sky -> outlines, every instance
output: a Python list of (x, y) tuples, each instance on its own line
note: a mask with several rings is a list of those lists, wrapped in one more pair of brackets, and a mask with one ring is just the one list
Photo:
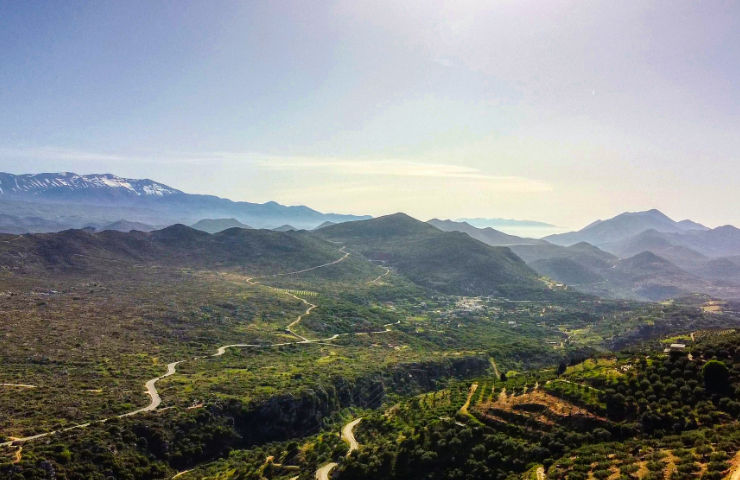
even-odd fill
[(691, 218), (712, 226), (740, 223), (740, 3), (728, 1), (422, 1), (270, 2), (190, 1), (100, 2), (0, 2), (0, 170), (15, 173), (69, 171), (154, 179), (188, 192), (214, 194), (236, 200), (304, 204), (323, 211), (378, 215), (402, 210), (419, 218), (497, 217), (541, 220), (572, 229), (626, 211), (658, 208), (676, 219)]

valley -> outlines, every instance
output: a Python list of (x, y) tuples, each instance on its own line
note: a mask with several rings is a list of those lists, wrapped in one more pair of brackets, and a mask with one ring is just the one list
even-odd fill
[(238, 1), (4, 1), (0, 1), (0, 472), (0, 480), (740, 480), (740, 134), (740, 55), (740, 2), (655, 1)]
[[(94, 471), (135, 478), (162, 478), (180, 473), (185, 480), (222, 467), (219, 458), (252, 454), (255, 448), (303, 439), (308, 442), (297, 458), (275, 460), (291, 479), (294, 465), (307, 479), (333, 459), (340, 477), (347, 461), (328, 452), (342, 450), (329, 433), (350, 412), (379, 412), (424, 392), (441, 392), (463, 379), (482, 378), (500, 370), (510, 377), (507, 395), (531, 372), (550, 365), (655, 342), (664, 336), (710, 328), (733, 328), (740, 320), (729, 308), (704, 310), (702, 301), (655, 304), (605, 300), (550, 286), (505, 250), (470, 244), (469, 237), (442, 235), (410, 217), (392, 216), (360, 223), (325, 227), (318, 236), (302, 232), (268, 232), (237, 229), (209, 235), (179, 226), (149, 233), (64, 233), (25, 237), (7, 237), (0, 252), (3, 262), (4, 338), (10, 339), (3, 351), (2, 384), (32, 385), (36, 388), (0, 387), (1, 441), (7, 472), (34, 478), (42, 457), (60, 478), (78, 478)], [(91, 457), (90, 444), (114, 443), (119, 454)], [(458, 254), (440, 256), (427, 247), (427, 242), (451, 242)], [(472, 391), (469, 417), (481, 396), (501, 398), (479, 380), (482, 392)], [(501, 272), (494, 277), (469, 269), (468, 250), (476, 262)], [(543, 379), (535, 386), (560, 397), (569, 391)], [(446, 283), (420, 281), (432, 271), (441, 271)], [(353, 451), (366, 441), (343, 433)], [(447, 415), (454, 419), (465, 398)], [(507, 298), (514, 285), (522, 294)], [(264, 477), (267, 468), (263, 457), (259, 464)]]

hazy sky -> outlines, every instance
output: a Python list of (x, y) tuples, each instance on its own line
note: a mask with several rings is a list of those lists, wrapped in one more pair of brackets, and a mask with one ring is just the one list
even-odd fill
[(731, 1), (533, 1), (245, 2), (132, 2), (0, 2), (0, 170), (16, 173), (49, 171), (104, 172), (152, 178), (190, 192), (209, 193), (240, 200), (305, 204), (324, 211), (381, 214), (403, 210), (418, 217), (509, 217), (541, 220), (574, 227), (627, 210), (658, 208), (678, 219), (689, 217), (713, 225), (740, 222), (740, 3)]

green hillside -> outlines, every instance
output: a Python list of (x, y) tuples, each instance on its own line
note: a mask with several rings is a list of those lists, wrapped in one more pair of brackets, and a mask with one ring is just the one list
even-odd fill
[(430, 225), (401, 213), (373, 219), (328, 226), (316, 232), (322, 237), (345, 244), (368, 258), (385, 262), (417, 284), (448, 294), (471, 295), (495, 295), (517, 297), (545, 292), (545, 287), (529, 267), (507, 247), (491, 247), (460, 232), (443, 232)]
[(182, 225), (174, 225), (163, 229), (148, 233), (107, 231), (96, 233), (80, 230), (70, 230), (58, 233), (0, 236), (0, 265), (9, 270), (23, 272), (52, 270), (69, 273), (74, 272), (83, 273), (115, 270), (140, 264), (200, 268), (234, 268), (259, 269), (267, 272), (281, 270), (297, 270), (332, 261), (341, 256), (337, 246), (304, 232), (278, 232), (267, 230), (251, 230), (240, 228), (231, 228), (215, 234), (211, 234)]

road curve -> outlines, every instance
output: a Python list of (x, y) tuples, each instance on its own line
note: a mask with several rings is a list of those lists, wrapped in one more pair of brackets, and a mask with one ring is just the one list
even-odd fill
[(300, 315), (292, 322), (286, 327), (286, 331), (303, 341), (308, 342), (308, 339), (297, 333), (293, 329), (302, 319), (310, 314), (313, 309), (318, 306), (292, 293), (287, 293), (292, 297), (301, 301), (308, 307), (304, 313)]
[(160, 376), (146, 382), (145, 386), (148, 394), (151, 399), (150, 404), (144, 407), (125, 414), (119, 415), (119, 418), (122, 418), (135, 415), (141, 413), (155, 410), (161, 403), (161, 398), (156, 388), (156, 383), (160, 380), (176, 373), (176, 366), (184, 360), (173, 362), (168, 364), (166, 373)]
[(732, 467), (734, 469), (726, 478), (729, 480), (740, 480), (740, 451), (738, 451), (732, 462)]
[(536, 472), (537, 480), (546, 480), (546, 476), (544, 466), (539, 466), (538, 468), (537, 466)]
[(359, 448), (359, 445), (354, 436), (353, 430), (355, 426), (361, 422), (362, 416), (348, 423), (342, 428), (341, 433), (341, 438), (350, 445), (347, 454), (348, 457), (351, 453)]
[[(161, 403), (161, 398), (156, 388), (156, 383), (160, 380), (175, 374), (177, 365), (186, 360), (181, 360), (167, 364), (167, 372), (162, 375), (149, 380), (145, 384), (146, 391), (150, 398), (150, 403), (146, 406), (127, 413), (116, 416), (115, 418), (123, 418), (133, 416), (141, 413), (155, 411)], [(0, 442), (0, 448), (24, 443), (75, 429), (88, 427), (92, 423), (103, 423), (111, 418), (104, 418), (96, 421), (73, 425), (62, 429), (42, 433), (36, 435), (18, 438), (11, 437), (11, 441)], [(211, 356), (219, 356), (224, 354), (226, 349), (231, 348), (254, 347), (271, 347), (298, 344), (320, 343), (338, 338), (338, 334), (325, 339), (310, 340), (295, 333), (287, 330), (302, 341), (260, 345), (252, 344), (235, 344), (218, 347), (217, 352)], [(247, 283), (256, 284), (255, 278), (272, 278), (303, 273), (337, 264), (347, 259), (351, 254), (346, 251), (346, 247), (342, 247), (339, 251), (344, 255), (333, 261), (317, 266), (295, 271), (272, 275), (265, 277), (253, 277), (247, 279)], [(317, 306), (293, 294), (289, 294), (308, 305), (307, 310), (288, 326), (294, 326)], [(29, 385), (12, 384), (14, 386), (28, 388), (35, 388), (35, 386)], [(10, 387), (11, 384), (2, 384)], [(203, 357), (194, 357), (198, 359)]]
[(329, 476), (332, 470), (338, 466), (338, 464), (334, 462), (330, 462), (322, 466), (316, 471), (315, 476), (315, 480), (329, 480)]
[(383, 266), (381, 266), (385, 271), (369, 283), (372, 283), (370, 284), (378, 285), (381, 280), (386, 276), (390, 274), (391, 271), (389, 267)]

